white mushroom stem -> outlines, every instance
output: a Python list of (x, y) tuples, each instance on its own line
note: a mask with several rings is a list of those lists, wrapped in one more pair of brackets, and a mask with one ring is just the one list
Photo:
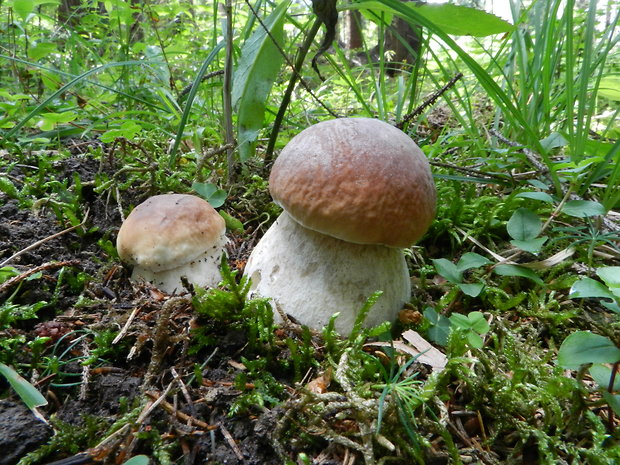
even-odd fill
[(226, 236), (222, 234), (214, 245), (203, 253), (187, 263), (173, 268), (159, 269), (148, 268), (140, 265), (134, 265), (132, 275), (132, 279), (137, 280), (143, 280), (151, 283), (160, 290), (170, 294), (176, 291), (178, 292), (183, 289), (181, 278), (182, 276), (186, 277), (189, 283), (202, 287), (214, 287), (218, 285), (221, 280), (220, 266), (221, 258), (228, 240)]
[(273, 298), (284, 312), (290, 315), (302, 324), (318, 329), (326, 325), (333, 314), (339, 312), (335, 327), (342, 335), (348, 335), (361, 308), (371, 294), (379, 290), (384, 292), (371, 310), (366, 320), (366, 326), (372, 326), (387, 321), (393, 321), (404, 304), (410, 297), (411, 287), (408, 271), (402, 250), (381, 245), (364, 245), (349, 243), (305, 228), (291, 218), (287, 213), (283, 212), (253, 250), (246, 266), (246, 274), (252, 281), (252, 292), (262, 296)]

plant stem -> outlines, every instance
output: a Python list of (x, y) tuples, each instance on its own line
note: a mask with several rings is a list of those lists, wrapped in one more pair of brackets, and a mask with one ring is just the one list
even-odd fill
[(274, 125), (271, 132), (265, 156), (265, 166), (273, 161), (273, 154), (280, 128), (298, 78), (300, 76), (299, 72), (307, 55), (308, 51), (314, 40), (319, 30), (322, 23), (320, 19), (316, 17), (304, 42), (299, 50), (292, 74), (274, 122)]
[(232, 115), (232, 86), (233, 64), (232, 56), (233, 54), (233, 32), (232, 9), (232, 0), (226, 0), (225, 6), (226, 20), (226, 52), (224, 72), (223, 92), (224, 120), (226, 141), (226, 145), (230, 146), (227, 150), (227, 181), (228, 185), (232, 185), (234, 181), (234, 137)]

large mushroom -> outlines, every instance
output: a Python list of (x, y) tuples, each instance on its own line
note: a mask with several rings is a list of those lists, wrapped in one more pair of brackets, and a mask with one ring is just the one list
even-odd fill
[(281, 309), (301, 323), (319, 329), (337, 312), (336, 329), (342, 334), (350, 333), (360, 308), (374, 291), (384, 291), (367, 317), (366, 325), (374, 325), (395, 319), (402, 305), (410, 299), (411, 284), (402, 248), (410, 246), (426, 232), (435, 215), (436, 192), (428, 163), (423, 153), (408, 135), (385, 122), (367, 118), (342, 118), (319, 123), (304, 130), (289, 142), (274, 163), (269, 181), (271, 196), (285, 210), (255, 247), (246, 265), (246, 275), (251, 278), (253, 293), (274, 299)]
[(148, 281), (158, 288), (169, 293), (182, 289), (182, 276), (186, 277), (188, 282), (201, 286), (216, 286), (221, 279), (219, 265), (227, 240), (225, 233), (225, 221), (208, 202), (196, 196), (184, 194), (165, 194), (151, 197), (133, 209), (121, 226), (117, 238), (117, 249), (122, 262), (133, 266), (132, 279)]

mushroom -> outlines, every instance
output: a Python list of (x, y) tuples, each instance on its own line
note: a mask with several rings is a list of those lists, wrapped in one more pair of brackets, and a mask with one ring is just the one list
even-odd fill
[(216, 286), (221, 279), (219, 268), (221, 258), (227, 239), (225, 235), (225, 221), (208, 202), (196, 196), (183, 194), (165, 194), (151, 197), (133, 209), (121, 226), (117, 239), (117, 249), (122, 262), (133, 266), (132, 279), (148, 281), (161, 290), (170, 293), (182, 288), (181, 276), (185, 276), (189, 282), (201, 286)]
[(366, 320), (367, 326), (394, 320), (411, 293), (409, 273), (401, 248), (410, 246), (426, 232), (435, 215), (436, 193), (428, 162), (423, 153), (410, 137), (388, 123), (368, 118), (342, 118), (319, 123), (302, 131), (288, 143), (274, 163), (269, 181), (271, 196), (285, 210), (255, 247), (246, 265), (246, 275), (250, 277), (254, 293), (274, 299), (283, 311), (301, 323), (317, 329), (327, 324), (333, 313), (340, 312), (335, 328), (342, 334), (349, 334), (360, 309), (371, 294), (380, 290), (383, 294), (371, 310)]

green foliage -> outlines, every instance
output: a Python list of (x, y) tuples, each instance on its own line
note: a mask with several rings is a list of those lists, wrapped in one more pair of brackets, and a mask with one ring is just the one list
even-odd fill
[(224, 255), (221, 261), (222, 287), (218, 288), (205, 289), (197, 288), (193, 303), (196, 312), (202, 317), (206, 319), (205, 324), (194, 331), (194, 351), (214, 343), (211, 331), (213, 323), (218, 324), (229, 324), (247, 331), (247, 336), (251, 350), (272, 350), (274, 345), (274, 328), (273, 311), (268, 299), (264, 298), (247, 299), (251, 284), (248, 277), (243, 277), (237, 282), (237, 272), (230, 269)]
[(252, 360), (242, 357), (242, 362), (247, 371), (243, 371), (236, 376), (235, 381), (235, 387), (244, 393), (235, 399), (229, 410), (229, 415), (232, 416), (246, 412), (253, 408), (262, 409), (269, 406), (274, 406), (283, 400), (285, 393), (285, 389), (283, 385), (275, 379), (273, 375), (267, 370), (267, 360), (263, 358)]
[(273, 84), (279, 73), (284, 58), (281, 53), (284, 40), (284, 26), (285, 14), (291, 0), (286, 0), (279, 3), (268, 17), (264, 18), (253, 34), (245, 42), (241, 48), (241, 54), (234, 76), (232, 96), (233, 104), (237, 111), (237, 131), (239, 142), (239, 151), (241, 160), (245, 161), (254, 154), (256, 141), (264, 123), (265, 105)]
[(445, 278), (449, 282), (455, 284), (465, 294), (472, 297), (477, 297), (482, 291), (484, 287), (484, 283), (464, 283), (463, 272), (471, 269), (480, 267), (492, 263), (488, 259), (474, 252), (467, 252), (461, 257), (456, 265), (445, 259), (434, 259), (432, 260), (439, 274)]
[(508, 234), (512, 237), (511, 244), (525, 251), (533, 253), (538, 253), (548, 238), (547, 236), (538, 237), (542, 229), (542, 223), (537, 215), (527, 208), (518, 208), (515, 212), (507, 224), (507, 228)]
[(22, 377), (12, 368), (0, 362), (0, 372), (7, 380), (11, 386), (30, 410), (41, 406), (47, 405), (47, 401), (39, 391), (35, 387)]
[(483, 345), (483, 341), (480, 336), (485, 334), (489, 331), (490, 327), (484, 315), (481, 312), (475, 311), (465, 315), (455, 313), (451, 315), (449, 319), (451, 323), (452, 330), (456, 332), (455, 338), (464, 335), (469, 345), (473, 348), (480, 349)]
[(224, 203), (226, 199), (227, 194), (223, 189), (219, 189), (215, 184), (211, 183), (204, 183), (194, 182), (192, 185), (192, 189), (200, 196), (204, 199), (207, 200), (212, 207), (215, 208), (221, 207)]
[(567, 337), (562, 344), (558, 353), (558, 362), (560, 366), (571, 369), (578, 369), (582, 364), (595, 363), (614, 363), (620, 361), (620, 349), (609, 338), (585, 331), (578, 331)]

